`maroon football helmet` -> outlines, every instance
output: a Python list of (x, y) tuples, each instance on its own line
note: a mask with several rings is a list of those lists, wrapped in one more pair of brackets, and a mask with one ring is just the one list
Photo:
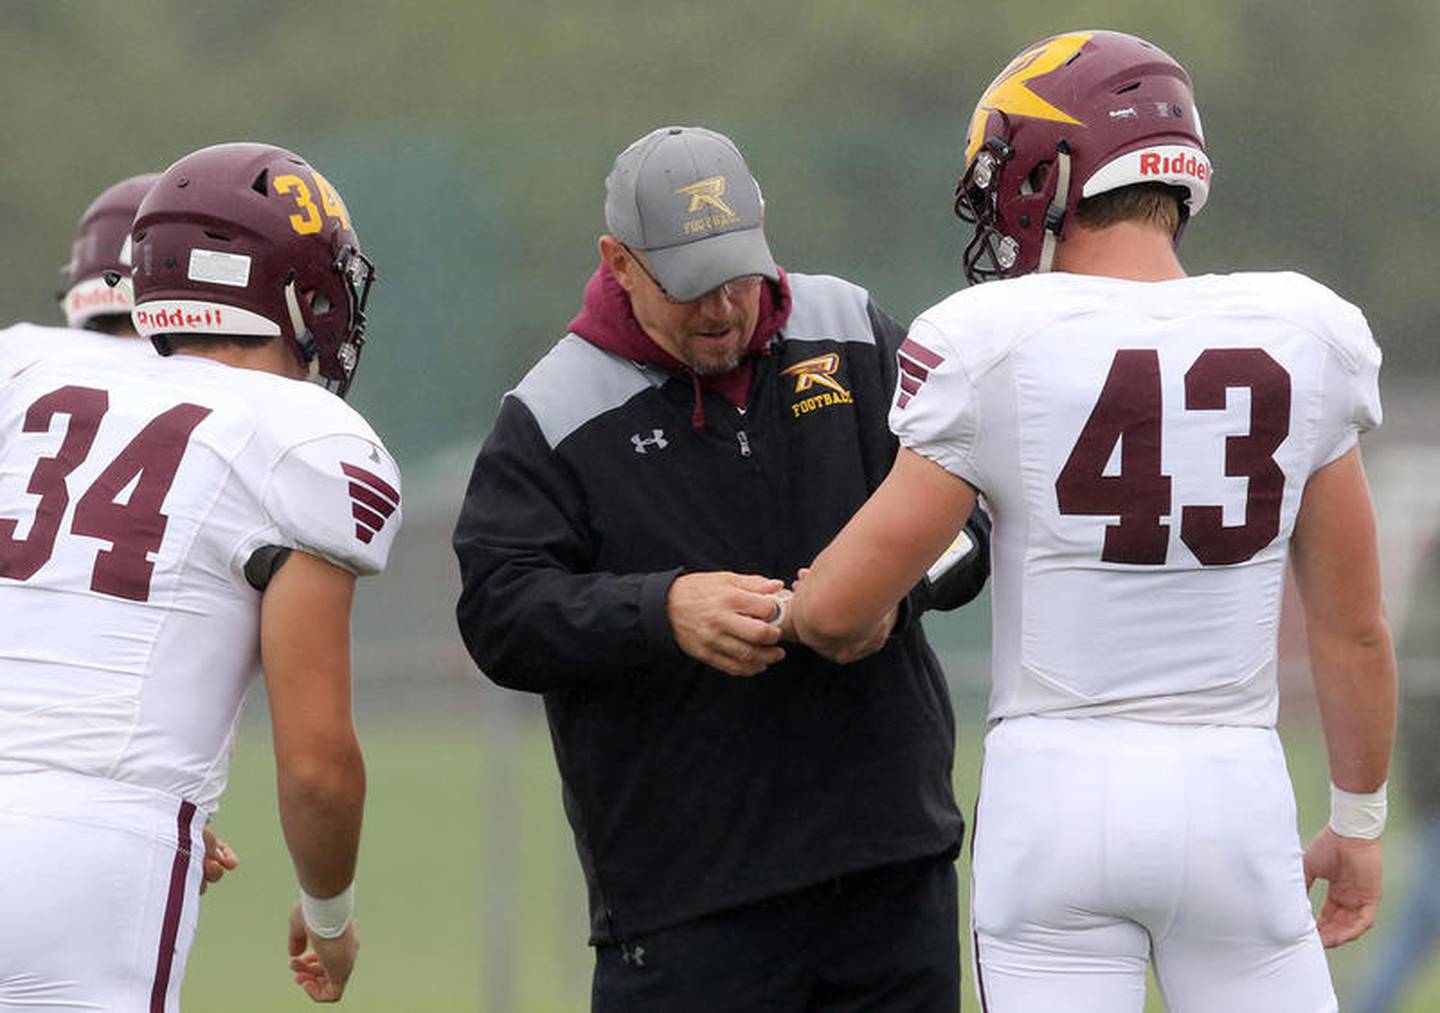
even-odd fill
[(1163, 51), (1139, 38), (1110, 31), (1085, 31), (1053, 36), (1018, 54), (984, 92), (970, 121), (965, 171), (956, 189), (955, 212), (976, 229), (964, 255), (964, 271), (971, 283), (1051, 269), (1056, 241), (1063, 241), (1068, 220), (1081, 199), (1136, 183), (1155, 182), (1176, 186), (1189, 193), (1181, 208), (1181, 226), (1205, 204), (1212, 174), (1190, 80), (1184, 69)]
[(108, 188), (93, 200), (82, 215), (73, 243), (70, 261), (61, 268), (64, 286), (58, 297), (68, 325), (74, 328), (85, 328), (98, 318), (113, 316), (129, 317), (133, 304), (130, 229), (140, 202), (160, 176), (152, 173), (128, 178)]
[(138, 333), (153, 339), (162, 353), (168, 351), (167, 334), (278, 337), (285, 341), (300, 361), (343, 397), (353, 379), (363, 341), (366, 303), (374, 275), (373, 265), (362, 253), (343, 201), (330, 183), (299, 156), (278, 147), (252, 142), (211, 146), (180, 159), (164, 173), (141, 204), (133, 230), (135, 308), (132, 314)]

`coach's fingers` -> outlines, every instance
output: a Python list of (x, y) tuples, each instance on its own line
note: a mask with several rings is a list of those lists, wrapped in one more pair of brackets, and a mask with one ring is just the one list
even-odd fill
[[(786, 656), (783, 648), (757, 644), (732, 636), (723, 636), (716, 639), (705, 662), (729, 675), (746, 677), (757, 675)], [(770, 627), (772, 631), (778, 634), (778, 630)]]
[(738, 574), (728, 573), (723, 576), (730, 578), (729, 582), (732, 586), (744, 591), (756, 594), (769, 594), (784, 588), (784, 582), (778, 579), (752, 574)]
[(781, 587), (772, 592), (764, 593), (745, 592), (736, 600), (736, 613), (759, 620), (766, 624), (773, 623), (778, 616), (778, 606), (782, 596), (787, 598), (791, 592)]

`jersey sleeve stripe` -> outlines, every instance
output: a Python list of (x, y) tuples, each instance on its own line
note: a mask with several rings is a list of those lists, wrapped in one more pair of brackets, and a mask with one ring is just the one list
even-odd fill
[(386, 518), (368, 508), (360, 503), (352, 503), (352, 514), (355, 520), (370, 527), (375, 531), (379, 531), (384, 526)]
[(922, 382), (928, 379), (929, 371), (917, 363), (902, 354), (898, 358), (899, 367), (903, 374), (917, 381)]
[(902, 343), (899, 350), (901, 357), (902, 367), (908, 357), (916, 362), (930, 369), (934, 369), (941, 365), (944, 360), (942, 356), (920, 344), (911, 338), (906, 338)]
[(380, 514), (385, 518), (391, 516), (396, 508), (395, 504), (387, 500), (366, 487), (352, 480), (349, 484), (349, 492), (352, 499), (361, 503)]
[(374, 490), (388, 499), (398, 506), (400, 499), (400, 493), (392, 486), (375, 474), (365, 469), (345, 462), (341, 462), (341, 469), (348, 477), (367, 484)]

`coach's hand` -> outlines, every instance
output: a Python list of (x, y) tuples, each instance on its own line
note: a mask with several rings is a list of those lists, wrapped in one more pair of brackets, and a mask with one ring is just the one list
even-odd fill
[(236, 868), (239, 863), (238, 857), (227, 843), (217, 837), (208, 825), (203, 828), (204, 854), (202, 864), (203, 876), (199, 893), (204, 894), (209, 884), (218, 882), (227, 872)]
[(327, 1003), (339, 1001), (353, 969), (358, 951), (358, 940), (352, 920), (341, 935), (333, 939), (327, 939), (314, 935), (307, 930), (301, 908), (297, 902), (292, 909), (289, 922), (289, 943), (290, 965), (297, 983), (313, 1001)]
[(732, 676), (754, 676), (785, 657), (784, 649), (777, 646), (781, 635), (779, 627), (768, 621), (776, 612), (776, 604), (771, 595), (782, 590), (785, 585), (780, 580), (728, 572), (704, 572), (682, 575), (673, 581), (668, 592), (667, 612), (677, 645), (687, 655)]
[(1327, 826), (1314, 839), (1303, 856), (1307, 891), (1317, 878), (1328, 881), (1327, 895), (1316, 924), (1324, 947), (1339, 946), (1358, 938), (1373, 924), (1381, 897), (1383, 864), (1380, 840), (1339, 836)]

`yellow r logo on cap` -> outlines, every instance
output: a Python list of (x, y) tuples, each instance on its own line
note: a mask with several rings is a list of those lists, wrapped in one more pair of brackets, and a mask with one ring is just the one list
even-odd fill
[(730, 220), (739, 217), (722, 199), (727, 187), (727, 182), (725, 176), (713, 176), (677, 189), (675, 193), (681, 196), (687, 196), (691, 199), (686, 213), (694, 213), (702, 210), (708, 205)]

